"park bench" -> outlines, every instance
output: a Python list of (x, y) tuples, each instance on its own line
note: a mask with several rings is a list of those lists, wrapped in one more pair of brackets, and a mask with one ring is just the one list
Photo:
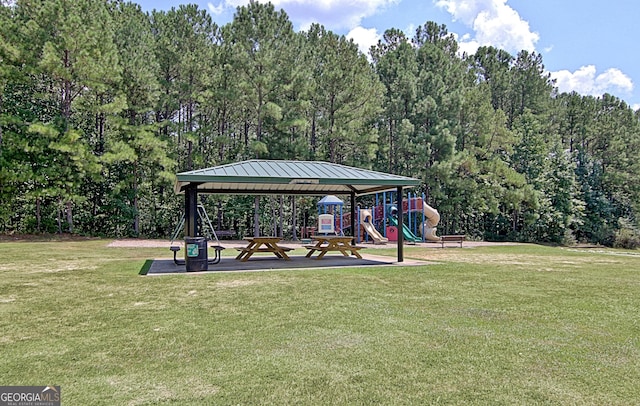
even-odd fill
[(218, 238), (230, 237), (232, 238), (236, 236), (237, 235), (236, 230), (230, 230), (215, 230), (215, 233)]
[(462, 248), (462, 242), (466, 240), (466, 236), (464, 235), (444, 235), (440, 237), (440, 242), (443, 249), (446, 242), (455, 242), (459, 243), (461, 248)]

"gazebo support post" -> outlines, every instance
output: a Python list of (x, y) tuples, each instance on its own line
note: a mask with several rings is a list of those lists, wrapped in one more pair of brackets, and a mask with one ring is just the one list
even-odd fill
[(398, 262), (403, 262), (403, 249), (404, 245), (403, 220), (403, 187), (399, 186), (397, 189), (397, 204), (398, 212), (397, 216), (398, 226), (397, 251), (397, 256)]
[(185, 237), (194, 237), (198, 236), (197, 223), (197, 185), (192, 184), (187, 187), (185, 191), (185, 231), (184, 233)]
[(357, 243), (356, 238), (357, 238), (357, 234), (355, 229), (356, 223), (355, 218), (356, 214), (355, 203), (355, 193), (352, 192), (350, 195), (350, 201), (351, 211), (350, 224), (352, 235), (354, 238), (354, 245), (358, 244)]

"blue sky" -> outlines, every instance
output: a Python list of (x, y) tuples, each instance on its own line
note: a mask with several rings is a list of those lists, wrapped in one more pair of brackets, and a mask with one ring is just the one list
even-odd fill
[[(577, 1), (557, 0), (279, 0), (271, 0), (274, 5), (285, 10), (297, 30), (305, 30), (311, 23), (316, 22), (335, 32), (353, 39), (365, 53), (388, 28), (402, 29), (411, 38), (416, 27), (430, 21), (445, 24), (450, 32), (456, 35), (462, 50), (473, 53), (478, 46), (490, 45), (507, 50), (514, 56), (522, 49), (542, 53), (544, 66), (556, 81), (560, 91), (575, 91), (584, 95), (600, 96), (607, 92), (621, 98), (636, 109), (640, 107), (640, 63), (636, 43), (640, 37), (640, 2), (628, 0), (583, 0)], [(168, 10), (181, 4), (194, 3), (209, 11), (214, 21), (220, 25), (230, 22), (237, 6), (248, 4), (250, 0), (132, 0), (142, 6), (143, 10)]]

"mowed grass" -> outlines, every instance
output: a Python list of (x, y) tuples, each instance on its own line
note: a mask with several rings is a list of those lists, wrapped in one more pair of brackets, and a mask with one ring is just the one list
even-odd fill
[(444, 249), (405, 247), (405, 257), (435, 261), (427, 266), (310, 270), (158, 276), (138, 276), (146, 259), (172, 256), (167, 249), (135, 248), (107, 248), (108, 241), (0, 243), (0, 385), (61, 385), (64, 405), (146, 405), (150, 404), (221, 405), (297, 404), (302, 405), (393, 405), (435, 404), (482, 405), (627, 405), (640, 403), (640, 254), (636, 252), (555, 248), (534, 245)]

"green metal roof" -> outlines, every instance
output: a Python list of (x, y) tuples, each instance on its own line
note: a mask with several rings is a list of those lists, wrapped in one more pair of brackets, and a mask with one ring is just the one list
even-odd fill
[(198, 193), (233, 194), (297, 194), (306, 195), (351, 194), (362, 195), (391, 190), (401, 187), (412, 187), (420, 184), (420, 180), (413, 178), (389, 174), (331, 163), (314, 161), (265, 160), (250, 160), (241, 162), (186, 172), (178, 173), (175, 188), (176, 193), (183, 193), (188, 185), (197, 185)]

